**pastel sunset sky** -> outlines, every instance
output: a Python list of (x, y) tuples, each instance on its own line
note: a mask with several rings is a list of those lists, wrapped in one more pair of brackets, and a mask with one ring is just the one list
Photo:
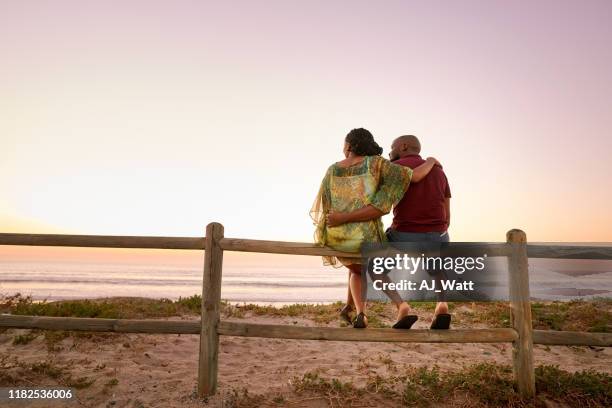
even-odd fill
[(453, 191), (451, 237), (455, 241), (501, 241), (509, 228), (523, 228), (531, 241), (612, 241), (612, 131), (612, 1), (381, 1), (271, 1), (219, 2), (189, 1), (0, 1), (0, 7), (0, 232), (124, 235), (200, 236), (209, 221), (222, 222), (227, 236), (257, 239), (311, 241), (313, 228), (308, 212), (327, 166), (341, 159), (344, 135), (354, 127), (370, 129), (387, 154), (394, 136), (416, 134), (423, 143), (423, 156), (433, 156), (442, 161)]

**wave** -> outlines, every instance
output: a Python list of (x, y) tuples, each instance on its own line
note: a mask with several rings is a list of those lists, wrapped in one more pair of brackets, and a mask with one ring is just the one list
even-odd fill
[[(186, 280), (153, 280), (131, 279), (122, 279), (118, 280), (112, 279), (55, 279), (51, 278), (41, 279), (13, 278), (11, 279), (1, 279), (0, 285), (4, 283), (27, 283), (40, 285), (45, 283), (52, 284), (92, 284), (99, 285), (152, 286), (201, 286), (202, 279)], [(297, 288), (336, 288), (345, 287), (346, 283), (303, 282), (276, 282), (244, 281), (238, 282), (230, 280), (223, 282), (223, 287), (260, 287)]]

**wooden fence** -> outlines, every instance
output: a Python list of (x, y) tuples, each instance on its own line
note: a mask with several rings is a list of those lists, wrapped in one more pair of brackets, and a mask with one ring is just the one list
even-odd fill
[(356, 329), (349, 328), (303, 327), (220, 321), (220, 310), (223, 252), (230, 251), (319, 256), (334, 255), (359, 258), (360, 254), (349, 254), (306, 243), (268, 241), (225, 238), (223, 225), (211, 222), (206, 229), (206, 236), (202, 238), (168, 237), (108, 236), (0, 233), (0, 245), (64, 246), (81, 247), (148, 248), (204, 250), (201, 322), (156, 320), (112, 319), (0, 315), (0, 327), (107, 332), (200, 334), (200, 344), (197, 394), (202, 397), (214, 394), (217, 388), (219, 335), (310, 340), (388, 342), (473, 343), (488, 343), (511, 342), (514, 373), (519, 393), (526, 398), (535, 395), (535, 381), (532, 344), (612, 346), (612, 334), (533, 330), (529, 294), (528, 258), (589, 259), (612, 260), (612, 247), (553, 245), (528, 245), (524, 231), (514, 229), (508, 232), (505, 244), (485, 244), (488, 256), (508, 257), (511, 328), (434, 330)]

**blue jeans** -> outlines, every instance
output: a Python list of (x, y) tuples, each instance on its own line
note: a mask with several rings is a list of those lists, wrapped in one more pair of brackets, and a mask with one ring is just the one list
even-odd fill
[[(444, 244), (450, 241), (449, 235), (447, 231), (443, 232), (426, 232), (422, 233), (406, 232), (397, 231), (390, 228), (386, 232), (386, 236), (391, 243), (396, 242), (409, 242), (422, 243), (416, 245), (416, 250), (425, 252), (435, 256), (439, 256), (440, 251)], [(434, 269), (425, 271), (430, 275), (435, 276), (437, 281), (446, 277), (446, 272), (443, 270), (438, 270)], [(445, 300), (444, 292), (438, 293), (438, 302), (444, 302)]]

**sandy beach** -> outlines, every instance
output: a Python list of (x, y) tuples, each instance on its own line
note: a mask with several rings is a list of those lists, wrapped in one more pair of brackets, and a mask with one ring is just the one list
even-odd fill
[[(309, 407), (343, 406), (348, 402), (350, 406), (402, 406), (401, 401), (375, 390), (353, 400), (348, 397), (335, 399), (330, 394), (318, 395), (303, 387), (305, 378), (335, 379), (356, 389), (371, 389), (377, 378), (391, 378), (411, 369), (438, 366), (441, 373), (457, 370), (478, 363), (511, 364), (511, 344), (451, 344), (357, 343), (230, 337), (222, 336), (220, 340), (219, 367), (219, 392), (204, 402), (195, 397), (197, 374), (199, 335), (165, 335), (94, 333), (61, 334), (50, 341), (40, 332), (18, 329), (6, 329), (0, 333), (0, 386), (18, 386), (77, 384), (77, 401), (65, 404), (31, 406), (135, 407), (217, 407), (276, 406)], [(535, 345), (535, 365), (557, 365), (564, 370), (572, 372), (590, 369), (607, 374), (612, 374), (612, 352), (610, 348)], [(341, 326), (339, 319), (324, 323), (300, 316), (260, 315), (246, 310), (237, 317), (225, 316), (226, 320), (248, 320), (252, 323), (264, 323), (309, 326), (320, 325)], [(459, 394), (433, 406), (475, 406)], [(432, 316), (428, 311), (416, 310), (420, 318), (414, 328), (428, 328)], [(460, 317), (453, 327), (488, 327), (483, 324), (465, 324)], [(472, 313), (468, 306), (463, 306), (455, 312), (460, 316)], [(198, 315), (183, 315), (171, 319), (199, 319)], [(29, 339), (19, 344), (18, 335)]]

